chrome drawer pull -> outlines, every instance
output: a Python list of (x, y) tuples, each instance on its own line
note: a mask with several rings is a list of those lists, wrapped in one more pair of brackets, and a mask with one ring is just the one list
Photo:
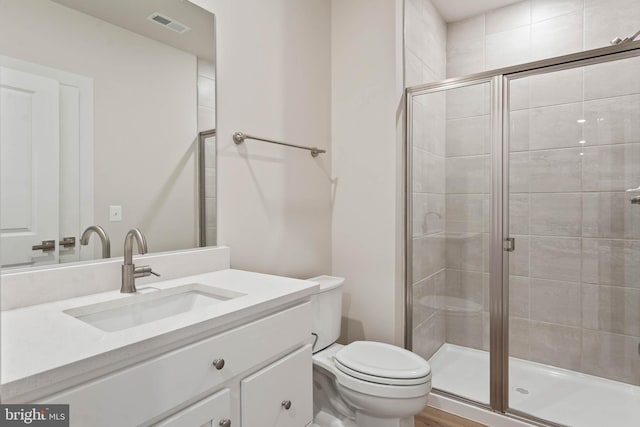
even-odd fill
[(225, 363), (224, 359), (215, 359), (212, 364), (217, 370), (221, 370), (224, 367)]
[(290, 400), (286, 400), (282, 402), (282, 408), (283, 406), (285, 410), (289, 410), (290, 409), (292, 404)]
[(219, 426), (224, 427), (230, 427), (231, 425), (231, 421), (228, 419), (224, 419), (219, 422)]

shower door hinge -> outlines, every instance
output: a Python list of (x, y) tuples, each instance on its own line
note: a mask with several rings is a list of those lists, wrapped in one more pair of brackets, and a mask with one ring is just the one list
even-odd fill
[(515, 251), (515, 238), (509, 237), (511, 238), (505, 238), (503, 243), (503, 247), (504, 251), (511, 252)]

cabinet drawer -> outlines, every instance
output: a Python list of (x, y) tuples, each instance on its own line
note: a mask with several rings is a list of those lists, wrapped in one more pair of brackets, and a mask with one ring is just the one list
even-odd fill
[[(285, 357), (241, 381), (241, 403), (242, 427), (302, 427), (307, 425), (312, 421), (313, 413), (312, 390), (312, 366), (311, 345), (307, 345), (299, 350)], [(290, 405), (287, 410), (287, 401)]]
[(229, 389), (225, 389), (192, 405), (155, 425), (155, 427), (219, 427), (225, 420), (229, 420), (229, 426), (235, 424), (230, 421), (230, 406), (231, 402)]
[[(305, 303), (248, 324), (168, 353), (102, 378), (43, 399), (44, 403), (70, 403), (71, 426), (109, 427), (116, 425), (137, 425), (154, 418), (201, 394), (216, 388), (235, 378), (267, 360), (275, 357), (285, 351), (308, 341), (311, 331), (311, 318), (310, 303)], [(224, 359), (224, 366), (218, 369), (213, 365), (213, 361)]]

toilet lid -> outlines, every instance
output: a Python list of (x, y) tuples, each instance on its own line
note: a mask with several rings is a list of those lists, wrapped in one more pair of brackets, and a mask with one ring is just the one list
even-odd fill
[[(429, 376), (431, 371), (428, 362), (419, 356), (409, 351), (399, 347), (383, 343), (366, 341), (357, 341), (346, 346), (335, 354), (336, 367), (347, 374), (356, 376), (361, 373), (365, 380), (373, 381), (371, 378), (405, 380), (418, 380), (423, 381)], [(415, 381), (407, 381), (412, 383)]]

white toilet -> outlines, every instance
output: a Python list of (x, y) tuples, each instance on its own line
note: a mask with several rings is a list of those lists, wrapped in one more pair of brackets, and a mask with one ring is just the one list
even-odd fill
[(359, 341), (344, 346), (335, 343), (340, 334), (343, 277), (319, 276), (308, 280), (320, 282), (320, 290), (311, 298), (314, 313), (313, 326), (314, 341), (313, 351), (313, 373), (314, 427), (414, 427), (414, 415), (422, 411), (426, 404), (431, 387), (431, 370), (427, 361), (412, 352), (399, 347), (379, 342)]

